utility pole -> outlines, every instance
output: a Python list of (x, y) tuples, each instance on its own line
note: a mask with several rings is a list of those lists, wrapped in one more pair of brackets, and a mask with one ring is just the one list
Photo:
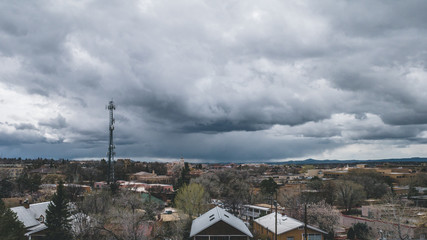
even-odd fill
[(309, 239), (308, 238), (307, 233), (307, 205), (305, 202), (304, 207), (304, 229), (305, 235), (304, 233), (305, 237), (305, 240)]
[(277, 214), (278, 209), (277, 196), (277, 192), (276, 195), (276, 200), (274, 200), (275, 210), (275, 234), (274, 239), (277, 240), (277, 218), (278, 212)]
[(115, 106), (113, 100), (111, 100), (106, 108), (109, 110), (109, 138), (108, 157), (108, 172), (107, 183), (110, 184), (111, 182), (114, 183), (115, 176), (114, 175), (114, 157), (115, 153), (114, 151), (115, 147), (113, 143), (113, 137), (114, 125), (115, 119), (114, 121), (113, 111), (115, 110)]

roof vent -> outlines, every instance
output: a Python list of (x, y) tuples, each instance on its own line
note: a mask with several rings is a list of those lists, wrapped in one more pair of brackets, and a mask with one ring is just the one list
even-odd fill
[(223, 215), (228, 218), (230, 217), (226, 214)]
[(23, 206), (27, 209), (31, 207), (30, 206), (28, 198), (24, 200), (26, 201), (23, 202)]

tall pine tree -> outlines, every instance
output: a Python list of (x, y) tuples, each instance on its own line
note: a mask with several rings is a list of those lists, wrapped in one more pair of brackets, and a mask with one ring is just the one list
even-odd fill
[(48, 206), (48, 208), (46, 211), (46, 226), (48, 227), (47, 231), (46, 240), (54, 240), (58, 239), (63, 240), (67, 240), (72, 239), (71, 230), (70, 219), (69, 219), (71, 215), (68, 208), (68, 202), (65, 196), (63, 183), (61, 181), (57, 187), (57, 191), (54, 195), (51, 202)]
[(22, 222), (20, 222), (17, 218), (16, 213), (15, 213), (8, 208), (5, 207), (4, 203), (0, 197), (0, 239), (5, 240), (24, 240), (27, 238), (24, 236), (25, 232), (25, 228)]

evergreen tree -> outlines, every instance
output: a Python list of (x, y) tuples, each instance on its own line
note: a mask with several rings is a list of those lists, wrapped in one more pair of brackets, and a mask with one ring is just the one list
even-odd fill
[(0, 239), (5, 240), (24, 240), (27, 238), (24, 236), (25, 232), (25, 228), (22, 222), (20, 222), (17, 218), (16, 213), (15, 213), (8, 208), (5, 207), (4, 203), (0, 198)]
[(356, 223), (348, 230), (347, 237), (352, 240), (354, 239), (361, 240), (366, 240), (373, 239), (373, 234), (372, 229), (368, 227), (366, 223)]
[(48, 208), (46, 211), (46, 226), (48, 227), (46, 239), (49, 240), (59, 239), (64, 240), (72, 239), (70, 222), (69, 218), (71, 214), (68, 209), (68, 202), (65, 196), (63, 182), (62, 184), (62, 180), (57, 187), (57, 191), (54, 195), (51, 202), (48, 206)]
[(190, 170), (188, 162), (186, 162), (185, 161), (184, 166), (181, 171), (181, 175), (175, 187), (173, 188), (178, 189), (184, 185), (188, 185), (190, 181), (190, 174), (189, 176)]
[(277, 184), (272, 177), (267, 178), (269, 179), (265, 179), (260, 183), (261, 192), (267, 194), (272, 195), (277, 192), (278, 186)]
[(0, 198), (6, 198), (11, 197), (12, 192), (14, 188), (13, 184), (10, 180), (6, 179), (1, 179), (0, 182)]

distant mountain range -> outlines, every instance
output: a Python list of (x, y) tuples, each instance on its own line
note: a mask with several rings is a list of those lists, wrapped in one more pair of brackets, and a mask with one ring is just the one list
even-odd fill
[(277, 162), (271, 162), (271, 164), (294, 164), (298, 165), (317, 164), (344, 164), (349, 163), (347, 164), (362, 163), (360, 164), (367, 163), (388, 162), (396, 163), (403, 162), (409, 163), (410, 162), (427, 162), (427, 158), (414, 157), (412, 158), (400, 158), (384, 159), (362, 160), (324, 160), (308, 159), (300, 161), (290, 160), (291, 161)]

